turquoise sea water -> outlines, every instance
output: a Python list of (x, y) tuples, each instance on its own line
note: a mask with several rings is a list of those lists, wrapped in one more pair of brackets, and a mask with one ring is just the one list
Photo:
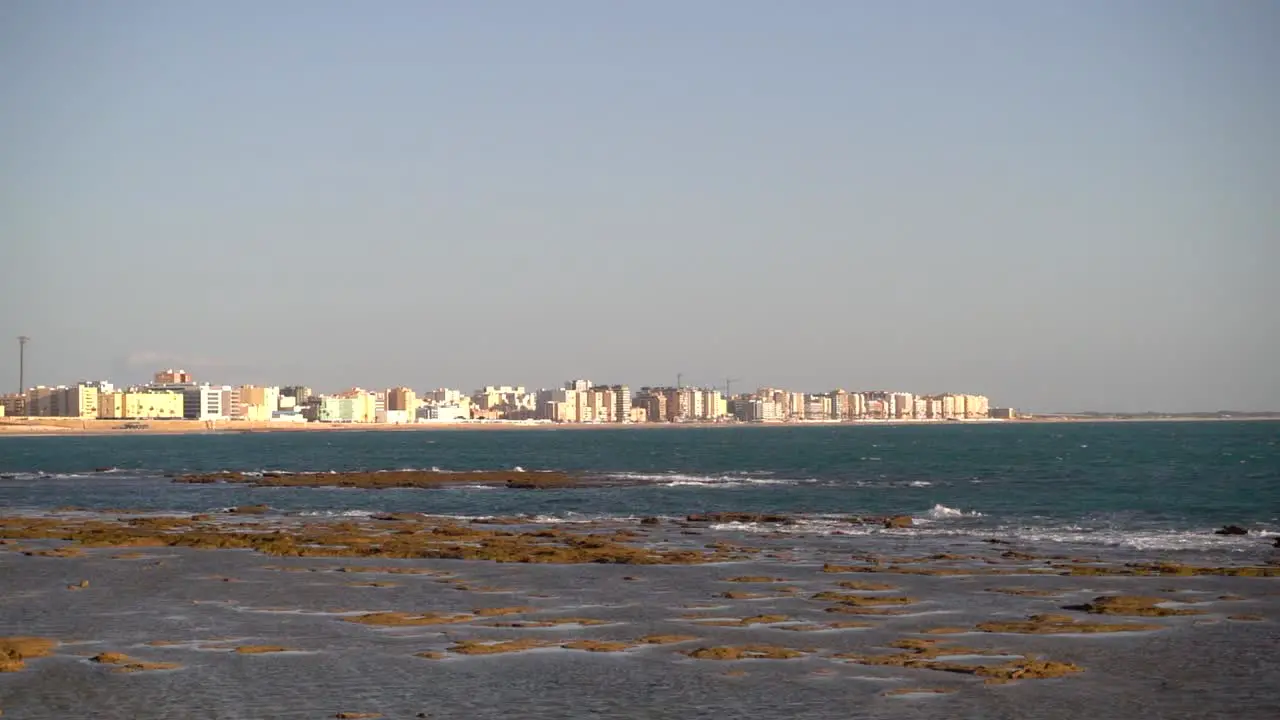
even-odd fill
[[(1280, 531), (1280, 422), (1155, 422), (1125, 423), (758, 427), (639, 429), (280, 433), (153, 436), (28, 437), (0, 439), (0, 507), (16, 512), (68, 506), (201, 512), (238, 504), (265, 503), (282, 512), (335, 514), (409, 510), (461, 516), (528, 514), (560, 518), (682, 514), (726, 510), (804, 513), (808, 532), (841, 532), (840, 515), (906, 513), (920, 520), (919, 533), (1015, 533), (1029, 540), (1096, 543), (1145, 549), (1228, 548), (1242, 540), (1212, 535), (1212, 530), (1230, 522), (1267, 536)], [(444, 470), (559, 469), (603, 475), (627, 481), (612, 487), (546, 491), (512, 491), (478, 487), (426, 490), (361, 491), (174, 484), (163, 473), (223, 470), (313, 471), (436, 467)]]

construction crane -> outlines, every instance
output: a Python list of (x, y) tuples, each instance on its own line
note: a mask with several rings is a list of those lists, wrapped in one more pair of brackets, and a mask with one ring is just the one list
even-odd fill
[(726, 378), (724, 382), (725, 384), (725, 391), (724, 395), (727, 400), (732, 397), (731, 393), (731, 389), (732, 383), (738, 382), (742, 379), (738, 378)]

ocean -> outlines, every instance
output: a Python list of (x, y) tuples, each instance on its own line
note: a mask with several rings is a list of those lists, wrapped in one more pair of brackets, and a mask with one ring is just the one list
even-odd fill
[[(388, 717), (869, 718), (1280, 717), (1280, 577), (1128, 572), (1138, 562), (1221, 568), (1276, 568), (1280, 561), (1280, 423), (1259, 421), (572, 429), (380, 431), (0, 438), (0, 521), (58, 523), (192, 515), (253, 533), (320, 525), (352, 530), (384, 527), (388, 513), (416, 513), (467, 526), (634, 534), (633, 544), (665, 551), (732, 547), (741, 557), (694, 565), (497, 563), (482, 560), (389, 559), (361, 569), (342, 559), (174, 547), (95, 548), (59, 555), (63, 543), (0, 528), (0, 636), (55, 637), (60, 649), (17, 672), (0, 672), (0, 708), (6, 718), (317, 718), (362, 711)], [(589, 487), (529, 490), (484, 486), (381, 490), (174, 483), (171, 475), (226, 470), (257, 472), (434, 469), (443, 470), (562, 470), (602, 480)], [(866, 660), (858, 653), (880, 653), (946, 639), (950, 659), (1046, 657), (1079, 666), (1071, 675), (993, 685), (965, 669)], [(1088, 601), (1109, 593), (1159, 598), (1161, 611), (1104, 620), (1149, 623), (1112, 632), (1020, 633), (981, 625), (1062, 613), (1089, 620)], [(378, 612), (462, 612), (468, 619), (445, 625), (367, 626), (349, 620)], [(702, 660), (694, 649), (762, 645), (791, 648), (795, 659)], [(177, 668), (120, 674), (88, 657), (109, 649)], [(458, 647), (519, 638), (534, 643), (522, 652), (469, 656)], [(689, 514), (727, 512), (785, 514), (787, 523), (743, 517), (689, 522)], [(643, 645), (636, 638), (657, 632), (687, 637), (671, 646)], [(858, 518), (911, 515), (912, 527), (888, 528)], [(592, 652), (571, 644), (583, 639), (621, 642), (621, 650)], [(495, 622), (477, 609), (501, 607), (522, 622)], [(284, 652), (237, 653), (237, 645), (279, 645)], [(246, 518), (225, 511), (252, 504), (267, 512)], [(823, 606), (851, 587), (866, 595)], [(1242, 535), (1214, 534), (1228, 523), (1249, 531)]]
[[(199, 512), (262, 502), (282, 512), (347, 513), (409, 511), (468, 517), (524, 513), (564, 519), (650, 515), (677, 516), (709, 510), (800, 513), (815, 516), (805, 530), (839, 531), (838, 515), (908, 514), (918, 519), (921, 533), (1005, 534), (1036, 541), (1096, 543), (1141, 549), (1248, 548), (1248, 541), (1213, 535), (1213, 530), (1232, 523), (1266, 534), (1280, 533), (1280, 422), (1139, 422), (1130, 423), (983, 424), (632, 429), (278, 433), (0, 438), (0, 493), (0, 506), (14, 512), (69, 506)], [(172, 484), (164, 474), (213, 471), (488, 470), (518, 468), (530, 470), (566, 470), (634, 481), (610, 487), (505, 494), (488, 487), (366, 492)]]

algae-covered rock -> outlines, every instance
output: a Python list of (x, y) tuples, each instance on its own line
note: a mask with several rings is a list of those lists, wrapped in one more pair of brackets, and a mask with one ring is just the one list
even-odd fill
[(269, 645), (246, 645), (236, 647), (234, 651), (239, 654), (262, 654), (286, 652), (292, 651), (291, 649), (283, 646)]
[(474, 615), (480, 617), (492, 617), (533, 612), (536, 609), (528, 606), (513, 606), (511, 607), (483, 608), (471, 610)]
[(551, 642), (543, 640), (527, 638), (513, 640), (489, 642), (469, 640), (459, 641), (447, 650), (452, 653), (464, 655), (486, 655), (511, 653), (553, 646)]
[(125, 654), (116, 652), (102, 652), (90, 658), (90, 662), (114, 666), (114, 672), (125, 673), (177, 669), (182, 668), (181, 664), (165, 662), (153, 662), (137, 660)]
[(467, 622), (474, 619), (474, 615), (464, 614), (453, 614), (445, 615), (433, 613), (421, 614), (414, 614), (398, 612), (376, 612), (343, 618), (343, 621), (360, 624), (383, 626), (415, 626), (449, 624)]
[(703, 647), (687, 651), (686, 655), (694, 659), (707, 660), (740, 660), (773, 659), (783, 660), (801, 657), (806, 654), (796, 649), (762, 644)]
[(1169, 602), (1165, 598), (1141, 596), (1116, 595), (1114, 596), (1098, 596), (1091, 601), (1082, 605), (1069, 607), (1066, 609), (1079, 610), (1093, 614), (1156, 617), (1203, 614), (1203, 611), (1193, 609), (1160, 607), (1160, 603)]
[(786, 582), (786, 579), (767, 576), (738, 576), (725, 579), (724, 582), (745, 583), (769, 583)]
[(49, 638), (26, 636), (15, 636), (13, 637), (0, 637), (0, 672), (14, 672), (24, 669), (26, 660), (49, 656), (58, 645), (58, 641)]
[(903, 596), (864, 595), (829, 591), (824, 591), (812, 595), (811, 599), (820, 601), (835, 602), (839, 604), (855, 607), (864, 607), (894, 605), (905, 605), (917, 602), (914, 598)]
[(586, 651), (591, 652), (618, 652), (627, 650), (637, 646), (633, 643), (620, 641), (609, 641), (584, 639), (565, 643), (560, 646), (565, 649)]
[(699, 639), (698, 637), (689, 635), (673, 634), (653, 634), (638, 638), (638, 642), (646, 644), (660, 645), (681, 643)]
[(1075, 664), (1027, 657), (998, 665), (978, 667), (973, 674), (986, 678), (987, 684), (999, 684), (1018, 680), (1052, 678), (1081, 673), (1084, 669)]
[(913, 526), (914, 522), (912, 517), (908, 515), (895, 515), (884, 519), (883, 524), (884, 528), (888, 529), (905, 528), (909, 528)]
[(1071, 616), (1047, 614), (1031, 615), (1027, 620), (1015, 621), (989, 621), (980, 623), (975, 626), (978, 631), (993, 633), (1037, 634), (1083, 634), (1148, 631), (1162, 629), (1160, 625), (1129, 623), (1110, 623), (1078, 622)]
[(851, 580), (837, 582), (838, 586), (845, 589), (868, 592), (888, 591), (897, 590), (898, 587), (890, 584), (866, 581)]
[(721, 619), (699, 620), (697, 624), (712, 626), (737, 627), (744, 627), (759, 624), (774, 624), (788, 621), (791, 617), (781, 614), (763, 614), (735, 620)]

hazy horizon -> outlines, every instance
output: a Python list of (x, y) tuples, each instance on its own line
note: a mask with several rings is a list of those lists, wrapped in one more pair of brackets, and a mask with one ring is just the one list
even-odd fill
[(1280, 411), (1280, 72), (1280, 2), (897, 2), (543, 2), (166, 2), (55, 0), (0, 5), (0, 261), (0, 393), (17, 389), (17, 335), (28, 335), (26, 385), (98, 379), (138, 383), (164, 367), (184, 367), (208, 382), (471, 389), (491, 384), (557, 386), (575, 376), (608, 383), (724, 385), (754, 387), (985, 393), (994, 404), (1040, 411)]

